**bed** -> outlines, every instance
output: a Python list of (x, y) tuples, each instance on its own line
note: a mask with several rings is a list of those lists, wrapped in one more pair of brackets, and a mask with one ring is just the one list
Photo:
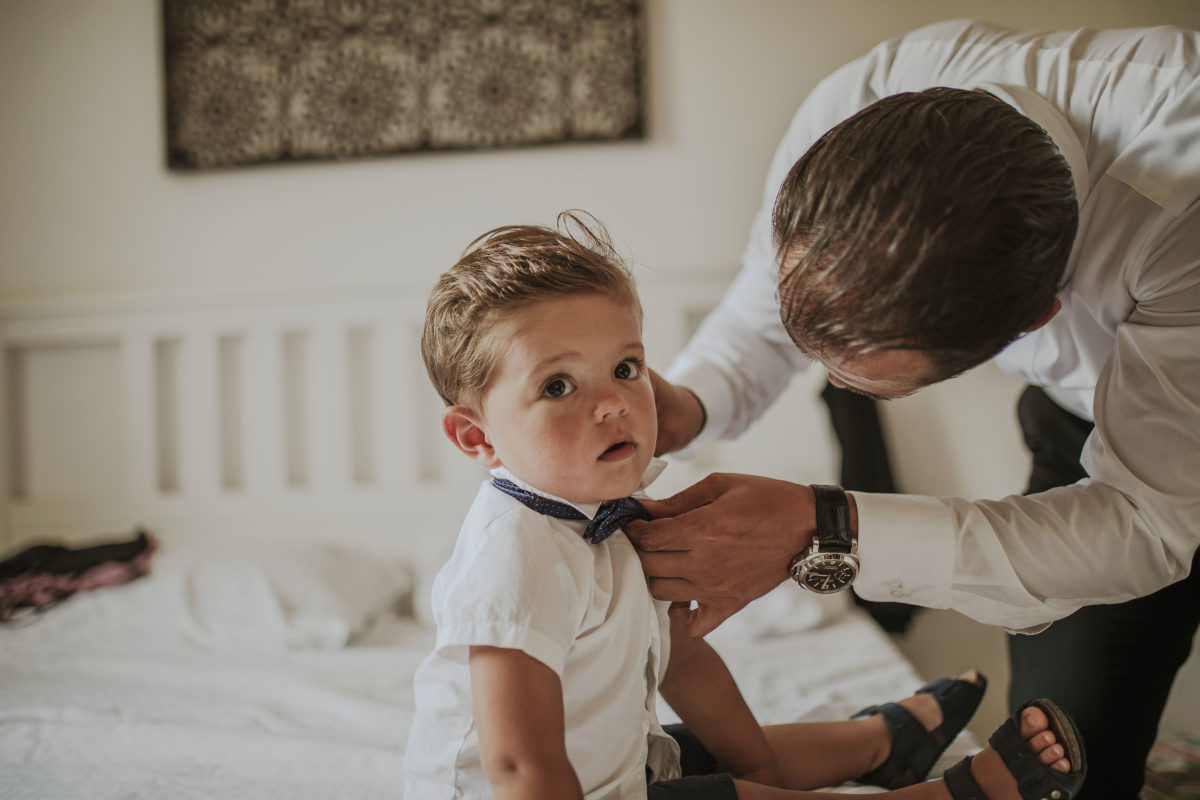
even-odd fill
[[(416, 344), (427, 286), (257, 293), (145, 294), (10, 304), (0, 309), (0, 424), (1, 546), (8, 555), (40, 540), (81, 545), (124, 538), (142, 526), (159, 541), (149, 574), (123, 585), (79, 593), (43, 613), (23, 615), (0, 627), (0, 798), (400, 798), (400, 769), (413, 711), (411, 675), (432, 644), (427, 592), (482, 474), (439, 439), (437, 399), (423, 373)], [(879, 627), (846, 596), (821, 599), (786, 585), (753, 604), (710, 636), (764, 723), (843, 717), (865, 705), (905, 695), (930, 676), (920, 676)], [(738, 443), (707, 447), (672, 464), (652, 492), (663, 496), (715, 470), (754, 471), (808, 483), (836, 476), (837, 451), (812, 377), (796, 381), (783, 404)], [(650, 363), (663, 366), (720, 296), (723, 279), (657, 274), (641, 280)], [(939, 769), (979, 747), (966, 733), (944, 755)]]

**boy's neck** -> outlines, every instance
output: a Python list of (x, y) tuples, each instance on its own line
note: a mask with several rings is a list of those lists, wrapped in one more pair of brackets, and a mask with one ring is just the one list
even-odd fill
[[(589, 518), (593, 516), (601, 502), (581, 502), (550, 493), (530, 483), (503, 466), (489, 470), (492, 475), (513, 481), (523, 488), (547, 498), (568, 504), (587, 514)], [(658, 477), (667, 466), (667, 462), (657, 457), (651, 458), (635, 493), (641, 491)], [(621, 499), (613, 497), (605, 500)]]
[(530, 483), (512, 472), (505, 467), (501, 466), (490, 471), (493, 476), (512, 481), (523, 489), (539, 495), (548, 499), (567, 504), (578, 509), (591, 518), (601, 503), (583, 503), (548, 492)]

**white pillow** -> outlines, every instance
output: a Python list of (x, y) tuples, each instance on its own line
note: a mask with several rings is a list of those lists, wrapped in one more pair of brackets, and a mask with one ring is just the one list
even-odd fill
[(366, 629), (376, 617), (408, 599), (412, 592), (411, 568), (404, 560), (337, 544), (223, 540), (218, 542), (162, 540), (147, 575), (126, 585), (79, 593), (17, 631), (23, 640), (83, 644), (92, 649), (139, 647), (148, 651), (185, 644), (211, 649), (339, 648), (346, 645), (351, 636)]
[(411, 570), (405, 561), (346, 546), (331, 544), (307, 544), (259, 543), (250, 546), (230, 543), (216, 548), (197, 547), (181, 552), (177, 561), (166, 547), (159, 573), (179, 572), (193, 601), (191, 611), (194, 622), (216, 642), (251, 643), (256, 637), (284, 647), (334, 648), (345, 646), (352, 635), (364, 631), (375, 618), (412, 594)]

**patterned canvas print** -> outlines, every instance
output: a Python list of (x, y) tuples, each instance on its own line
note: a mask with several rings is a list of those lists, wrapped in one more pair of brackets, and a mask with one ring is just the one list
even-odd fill
[(361, 157), (423, 150), (506, 147), (544, 143), (639, 137), (642, 131), (640, 0), (163, 0), (167, 101), (168, 164), (174, 169), (202, 169), (274, 161)]

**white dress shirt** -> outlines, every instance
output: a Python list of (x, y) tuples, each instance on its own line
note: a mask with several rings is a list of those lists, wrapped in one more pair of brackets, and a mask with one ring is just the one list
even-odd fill
[[(564, 520), (537, 513), (487, 482), (483, 484), (464, 522), (452, 556), (434, 580), (432, 606), (437, 632), (435, 650), (419, 667), (414, 678), (416, 710), (405, 758), (405, 796), (425, 800), (491, 799), (493, 792), (482, 767), (471, 692), (468, 653), (473, 644), (521, 650), (554, 670), (562, 682), (567, 752), (588, 800), (645, 800), (648, 765), (657, 780), (679, 777), (678, 746), (659, 724), (656, 711), (657, 688), (666, 670), (669, 653), (668, 603), (652, 599), (634, 547), (621, 530), (595, 545), (582, 538), (587, 521)], [(492, 474), (538, 492), (501, 467)], [(653, 461), (643, 486), (661, 471), (663, 461)], [(591, 519), (599, 505), (573, 505)]]
[(855, 586), (862, 597), (957, 610), (982, 622), (1032, 632), (1086, 604), (1114, 603), (1141, 596), (1186, 576), (1200, 537), (1200, 186), (1200, 32), (1171, 27), (1024, 34), (974, 21), (935, 24), (882, 44), (824, 80), (800, 107), (774, 157), (740, 275), (666, 375), (695, 391), (707, 408), (708, 422), (700, 440), (737, 435), (773, 401), (808, 359), (792, 344), (779, 319), (776, 264), (770, 224), (770, 210), (786, 172), (821, 134), (874, 101), (896, 93), (938, 86), (989, 90), (1039, 123), (1054, 139), (1072, 167), (1081, 208), (1079, 229), (1059, 298), (1063, 308), (1046, 326), (1018, 340), (994, 359), (1001, 370), (1043, 388), (1063, 407), (1097, 424), (1081, 456), (1089, 479), (1033, 496), (989, 501), (857, 493), (862, 571)]

